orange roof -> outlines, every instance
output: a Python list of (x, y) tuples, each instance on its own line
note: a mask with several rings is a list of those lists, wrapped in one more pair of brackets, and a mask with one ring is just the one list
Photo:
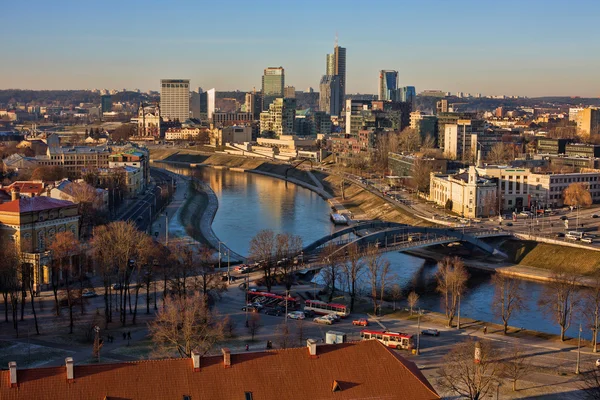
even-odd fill
[(66, 207), (75, 204), (69, 201), (56, 199), (44, 196), (37, 197), (21, 197), (18, 199), (0, 204), (0, 212), (9, 212), (18, 213), (33, 212)]
[[(168, 399), (181, 400), (185, 395), (194, 400), (245, 399), (245, 392), (251, 392), (253, 400), (282, 399), (369, 399), (424, 400), (440, 398), (415, 365), (375, 340), (359, 342), (317, 346), (317, 358), (310, 358), (307, 348), (300, 348), (236, 354), (231, 354), (231, 368), (224, 368), (222, 355), (202, 358), (200, 371), (193, 371), (192, 359), (168, 359), (109, 364), (93, 364), (74, 367), (74, 382), (67, 382), (66, 367), (58, 367), (17, 370), (17, 387), (10, 388), (10, 371), (0, 371), (0, 398), (4, 400), (31, 399), (43, 400), (96, 399)], [(339, 390), (332, 391), (336, 383)]]
[(44, 184), (42, 182), (22, 181), (17, 181), (1, 189), (8, 193), (10, 193), (13, 188), (18, 188), (20, 193), (30, 193), (34, 194), (39, 195), (43, 192), (44, 188)]

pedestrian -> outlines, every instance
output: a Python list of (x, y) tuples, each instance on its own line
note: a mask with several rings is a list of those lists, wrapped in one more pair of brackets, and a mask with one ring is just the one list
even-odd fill
[(483, 333), (486, 334), (487, 334), (487, 326), (484, 326)]
[(127, 339), (127, 335), (124, 331), (122, 335), (123, 335), (123, 340), (126, 340)]
[(131, 334), (129, 330), (127, 333), (127, 339), (130, 340), (131, 338)]
[(245, 346), (246, 351), (249, 351), (249, 346), (247, 343)]

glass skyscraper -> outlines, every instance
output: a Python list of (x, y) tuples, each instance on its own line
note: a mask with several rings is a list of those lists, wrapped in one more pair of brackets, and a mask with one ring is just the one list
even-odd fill
[(264, 70), (264, 74), (262, 78), (262, 87), (263, 103), (262, 110), (268, 110), (271, 103), (277, 98), (284, 97), (284, 87), (285, 79), (283, 67), (269, 67)]
[(398, 71), (390, 70), (381, 70), (379, 77), (379, 86), (378, 99), (386, 101), (397, 101), (398, 79)]

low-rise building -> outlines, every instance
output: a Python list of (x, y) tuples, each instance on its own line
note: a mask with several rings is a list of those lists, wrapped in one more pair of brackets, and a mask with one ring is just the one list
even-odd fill
[(39, 166), (61, 166), (68, 174), (77, 175), (81, 174), (82, 170), (90, 168), (104, 168), (108, 167), (109, 161), (110, 149), (105, 146), (90, 147), (84, 146), (74, 146), (70, 147), (62, 146), (49, 146), (45, 156), (37, 156), (36, 159)]
[(575, 143), (570, 143), (565, 146), (565, 150), (566, 156), (570, 157), (574, 157), (593, 158), (600, 157), (600, 145), (591, 144)]
[(448, 160), (442, 159), (437, 159), (429, 157), (420, 157), (410, 154), (407, 155), (390, 152), (388, 154), (388, 163), (391, 175), (403, 177), (408, 177), (413, 175), (415, 163), (421, 163), (430, 167), (432, 172), (437, 172), (445, 174), (447, 171)]
[(211, 130), (210, 141), (211, 145), (221, 146), (227, 143), (233, 143), (240, 144), (252, 141), (252, 127), (248, 126), (231, 126), (227, 127), (220, 128)]
[(549, 154), (553, 155), (560, 154), (565, 154), (566, 150), (566, 145), (573, 141), (570, 139), (564, 139), (542, 138), (537, 138), (537, 149), (538, 153), (543, 154)]
[(198, 128), (171, 128), (166, 131), (165, 136), (165, 140), (170, 141), (176, 141), (183, 140), (188, 141), (193, 140), (198, 140), (205, 131), (204, 129)]
[(530, 174), (528, 182), (530, 187), (530, 202), (531, 206), (546, 207), (562, 207), (564, 204), (564, 192), (571, 183), (582, 183), (589, 191), (593, 202), (600, 202), (600, 172), (587, 172), (585, 173), (568, 173), (564, 174), (542, 173), (534, 173)]
[(430, 184), (430, 200), (443, 207), (450, 208), (452, 212), (468, 218), (490, 217), (497, 214), (498, 183), (496, 179), (489, 177), (480, 176), (473, 165), (467, 170), (463, 170), (457, 174), (451, 175), (431, 173)]

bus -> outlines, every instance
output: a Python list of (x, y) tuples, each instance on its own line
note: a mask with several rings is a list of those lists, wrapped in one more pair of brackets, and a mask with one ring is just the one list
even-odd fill
[(584, 232), (570, 231), (565, 236), (566, 239), (575, 240), (580, 240), (583, 238)]
[(414, 342), (413, 335), (397, 332), (382, 331), (366, 330), (362, 330), (360, 334), (362, 340), (376, 339), (385, 345), (389, 347), (397, 349), (412, 350), (414, 347)]
[(350, 313), (349, 309), (346, 305), (334, 303), (327, 303), (322, 301), (316, 300), (306, 300), (304, 308), (305, 311), (312, 311), (317, 314), (321, 314), (325, 315), (330, 314), (335, 314), (343, 318), (347, 317)]
[(266, 292), (254, 291), (248, 291), (247, 294), (248, 302), (252, 303), (257, 302), (262, 304), (265, 306), (271, 306), (273, 307), (278, 306), (285, 307), (287, 299), (287, 305), (290, 310), (296, 309), (297, 305), (297, 299), (293, 297)]

